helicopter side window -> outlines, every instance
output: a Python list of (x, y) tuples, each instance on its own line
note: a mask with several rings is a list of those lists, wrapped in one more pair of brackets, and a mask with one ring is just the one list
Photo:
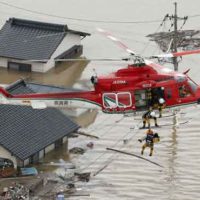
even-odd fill
[(131, 94), (128, 92), (119, 92), (121, 93), (117, 93), (117, 101), (118, 107), (127, 108), (125, 107), (130, 107), (132, 105)]
[(117, 106), (117, 95), (114, 93), (104, 93), (103, 96), (103, 106), (106, 108), (116, 108)]

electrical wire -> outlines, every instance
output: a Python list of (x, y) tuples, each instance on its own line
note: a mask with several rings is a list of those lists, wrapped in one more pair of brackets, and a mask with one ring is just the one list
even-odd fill
[(156, 23), (161, 21), (159, 20), (149, 20), (133, 21), (113, 21), (97, 20), (86, 19), (78, 18), (67, 17), (51, 14), (50, 14), (42, 12), (29, 9), (17, 6), (4, 2), (0, 1), (0, 4), (10, 7), (20, 10), (22, 10), (30, 13), (48, 16), (51, 17), (64, 19), (77, 21), (81, 21), (95, 23), (104, 23), (121, 24), (141, 24)]
[[(35, 14), (57, 18), (65, 19), (69, 20), (82, 21), (96, 23), (102, 23), (125, 24), (141, 24), (156, 23), (161, 21), (160, 19), (150, 20), (131, 21), (122, 21), (102, 20), (93, 20), (89, 19), (75, 18), (62, 16), (58, 15), (50, 14), (43, 12), (38, 11), (29, 9), (22, 7), (10, 4), (6, 2), (0, 1), (0, 4), (20, 10), (21, 10)], [(189, 15), (188, 18), (193, 18), (200, 17), (200, 14), (195, 14), (197, 15)], [(166, 15), (162, 21), (162, 22), (167, 20), (168, 16)]]

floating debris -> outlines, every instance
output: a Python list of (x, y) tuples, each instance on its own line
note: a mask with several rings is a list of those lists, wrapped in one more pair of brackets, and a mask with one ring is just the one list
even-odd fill
[(90, 180), (90, 174), (92, 173), (88, 172), (85, 172), (87, 173), (74, 173), (74, 174), (78, 179), (78, 180), (82, 181), (87, 182)]
[(93, 142), (89, 142), (87, 145), (88, 148), (93, 148), (94, 147), (94, 143)]
[(70, 148), (69, 153), (78, 154), (84, 154), (85, 152), (86, 151), (82, 148), (78, 147), (75, 147), (71, 149)]

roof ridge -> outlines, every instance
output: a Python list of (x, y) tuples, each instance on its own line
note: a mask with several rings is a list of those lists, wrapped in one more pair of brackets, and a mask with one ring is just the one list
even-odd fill
[(68, 26), (63, 24), (59, 24), (43, 22), (30, 20), (17, 18), (9, 18), (8, 23), (12, 24), (10, 25), (23, 26), (33, 28), (37, 28), (39, 29), (55, 31), (60, 32), (67, 32), (68, 30)]

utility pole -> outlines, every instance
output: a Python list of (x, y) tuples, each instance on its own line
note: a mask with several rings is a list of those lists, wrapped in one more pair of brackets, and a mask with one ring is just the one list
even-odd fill
[[(174, 15), (171, 15), (171, 16), (167, 14), (165, 18), (170, 18), (168, 19), (173, 20), (174, 32), (173, 30), (172, 41), (173, 41), (171, 46), (170, 48), (172, 52), (177, 52), (178, 42), (178, 20), (184, 20), (184, 25), (188, 17), (187, 16), (185, 17), (178, 17), (177, 14), (177, 2), (174, 3), (175, 6)], [(178, 71), (178, 61), (177, 57), (173, 57), (173, 63), (175, 72), (176, 71)]]
[[(177, 4), (176, 2), (174, 3), (175, 7), (174, 18), (173, 16), (174, 20), (174, 34), (173, 39), (172, 52), (177, 52), (177, 41), (178, 37), (177, 26), (177, 17), (178, 19), (177, 14)], [(174, 70), (177, 71), (178, 71), (178, 62), (177, 57), (173, 57)]]

